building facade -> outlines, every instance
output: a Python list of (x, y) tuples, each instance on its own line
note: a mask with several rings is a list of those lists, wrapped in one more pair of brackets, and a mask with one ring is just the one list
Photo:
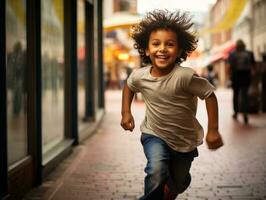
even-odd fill
[(71, 153), (73, 147), (93, 133), (99, 124), (104, 113), (104, 92), (102, 43), (102, 1), (91, 0), (6, 0), (0, 3), (1, 14), (0, 49), (0, 147), (0, 199), (20, 199), (33, 187), (42, 183), (42, 179), (63, 159)]
[[(266, 51), (266, 0), (253, 0), (245, 2), (245, 6), (237, 20), (233, 26), (225, 30), (221, 30), (211, 34), (212, 40), (212, 47), (211, 45), (212, 57), (211, 62), (215, 67), (219, 75), (220, 85), (223, 86), (227, 86), (227, 82), (229, 77), (226, 71), (226, 61), (228, 54), (234, 47), (236, 40), (241, 39), (245, 42), (247, 49), (254, 52), (256, 62), (262, 62), (262, 56)], [(212, 27), (213, 27), (225, 18), (229, 8), (232, 1), (226, 0), (218, 0), (211, 9), (210, 12), (210, 23)]]
[[(218, 31), (211, 34), (211, 57), (210, 61), (214, 68), (214, 69), (218, 76), (218, 82), (219, 86), (223, 87), (227, 87), (227, 83), (228, 77), (226, 73), (226, 63), (225, 61), (229, 52), (230, 49), (231, 51), (232, 45), (231, 38), (232, 34), (231, 29), (227, 29), (219, 31)], [(230, 0), (218, 0), (213, 6), (210, 11), (210, 23), (211, 27), (215, 27), (220, 21), (222, 21), (226, 13), (230, 3)]]
[(252, 36), (253, 40), (252, 44), (252, 48), (254, 52), (256, 60), (260, 62), (262, 61), (262, 54), (265, 53), (266, 53), (266, 0), (252, 0), (252, 7), (251, 11), (252, 19)]
[(236, 41), (241, 38), (244, 42), (246, 46), (247, 49), (252, 50), (253, 48), (253, 36), (252, 32), (253, 28), (252, 17), (251, 13), (252, 11), (252, 6), (251, 1), (249, 1), (246, 6), (244, 10), (238, 21), (232, 30), (232, 41)]

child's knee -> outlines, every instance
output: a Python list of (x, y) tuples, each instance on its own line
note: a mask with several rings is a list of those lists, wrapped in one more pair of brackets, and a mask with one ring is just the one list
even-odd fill
[(168, 166), (160, 163), (155, 162), (157, 163), (151, 163), (146, 167), (145, 172), (146, 172), (148, 177), (150, 177), (153, 181), (151, 182), (156, 182), (160, 184), (160, 183), (164, 182), (168, 179), (169, 175), (169, 173)]
[(184, 179), (181, 181), (177, 181), (174, 185), (174, 192), (178, 193), (179, 194), (184, 192), (189, 186), (191, 182), (191, 176), (189, 173), (188, 176)]

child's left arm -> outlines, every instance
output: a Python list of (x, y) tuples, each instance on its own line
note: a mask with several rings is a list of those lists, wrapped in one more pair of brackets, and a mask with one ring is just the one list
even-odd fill
[(215, 150), (224, 145), (220, 134), (218, 130), (218, 105), (216, 96), (213, 92), (209, 97), (206, 98), (205, 103), (206, 101), (206, 106), (208, 117), (208, 129), (206, 137), (206, 141), (209, 149)]

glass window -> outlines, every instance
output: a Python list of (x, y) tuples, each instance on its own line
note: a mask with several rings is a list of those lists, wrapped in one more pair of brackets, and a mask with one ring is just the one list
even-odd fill
[(6, 48), (7, 56), (6, 60), (7, 86), (7, 115), (8, 137), (8, 164), (9, 166), (13, 164), (21, 159), (27, 155), (27, 145), (28, 147), (27, 138), (27, 111), (26, 113), (27, 96), (25, 80), (26, 60), (26, 49), (27, 51), (26, 42), (26, 0), (10, 0), (6, 2)]
[(85, 72), (85, 4), (84, 0), (79, 0), (78, 3), (77, 9), (78, 17), (78, 25), (77, 29), (78, 37), (78, 113), (79, 125), (79, 129), (80, 131), (83, 127), (83, 123), (85, 115), (85, 76), (84, 78)]
[(63, 0), (41, 0), (41, 24), (42, 68), (42, 131), (43, 153), (44, 154), (51, 149), (64, 139), (64, 25)]

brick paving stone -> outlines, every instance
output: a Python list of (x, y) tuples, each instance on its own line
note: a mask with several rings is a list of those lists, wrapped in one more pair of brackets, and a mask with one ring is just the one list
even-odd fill
[[(73, 149), (73, 153), (65, 160), (50, 174), (45, 179), (41, 186), (32, 190), (24, 199), (27, 200), (42, 199), (47, 200), (118, 200), (134, 200), (139, 198), (142, 194), (144, 189), (143, 180), (145, 175), (144, 170), (146, 162), (140, 142), (140, 136), (139, 127), (145, 112), (144, 104), (140, 101), (134, 102), (132, 110), (134, 115), (136, 128), (132, 133), (123, 131), (119, 124), (120, 124), (121, 91), (106, 91), (106, 113), (102, 124), (94, 135)], [(263, 113), (250, 115), (250, 125), (243, 125), (242, 118), (236, 121), (231, 118), (232, 110), (232, 94), (230, 90), (224, 89), (218, 89), (216, 92), (219, 105), (219, 119), (220, 131), (223, 136), (225, 146), (216, 151), (211, 151), (207, 149), (205, 143), (199, 147), (199, 157), (195, 158), (191, 168), (192, 182), (188, 189), (182, 194), (178, 196), (177, 200), (266, 200), (266, 114)], [(207, 117), (204, 101), (199, 101), (197, 116), (206, 131), (207, 123)]]

